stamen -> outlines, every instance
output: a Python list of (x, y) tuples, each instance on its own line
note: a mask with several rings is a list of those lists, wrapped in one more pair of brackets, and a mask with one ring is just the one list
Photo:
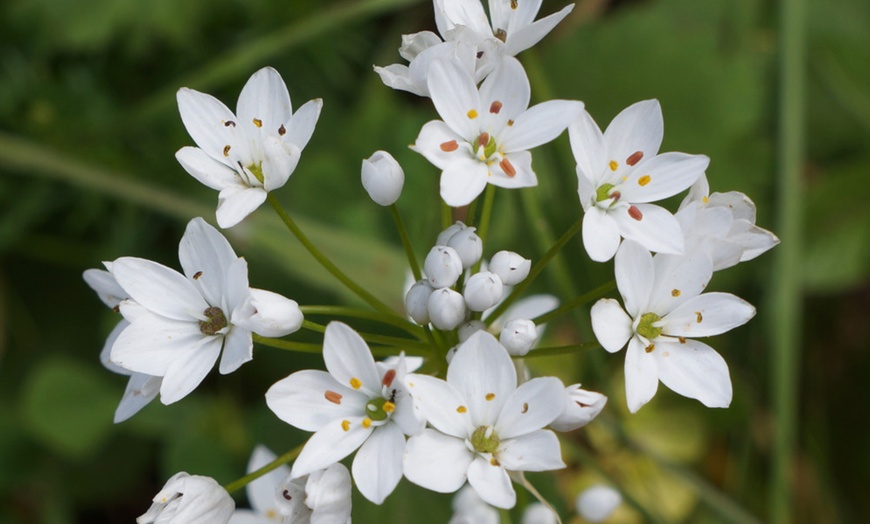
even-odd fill
[(702, 313), (697, 311), (695, 312), (696, 316), (696, 321), (697, 323), (701, 323), (703, 319)]
[(498, 467), (500, 466), (500, 462), (494, 457), (493, 456), (490, 460), (490, 465), (495, 466), (493, 467)]
[(452, 141), (445, 142), (441, 144), (440, 145), (440, 149), (445, 152), (451, 152), (456, 150), (459, 146), (456, 140), (450, 140)]
[(521, 414), (523, 414), (527, 413), (529, 408), (528, 403), (523, 403), (523, 408), (521, 412)]
[(499, 101), (493, 101), (489, 109), (490, 113), (494, 114), (498, 114), (504, 105)]
[(655, 347), (656, 346), (652, 343), (645, 347), (645, 351), (648, 353), (650, 353), (654, 351)]
[(628, 208), (628, 213), (630, 217), (638, 221), (642, 221), (643, 215), (642, 213), (636, 206), (632, 205)]
[(648, 175), (644, 175), (638, 179), (638, 184), (642, 187), (646, 185), (651, 181), (651, 177)]
[(514, 125), (514, 120), (510, 119), (507, 122), (507, 126), (509, 127), (513, 125)]
[(621, 193), (618, 191), (613, 191), (609, 196), (613, 201), (613, 203), (617, 202), (621, 197)]
[(324, 394), (325, 399), (335, 404), (340, 405), (341, 403), (342, 395), (338, 393), (333, 391), (327, 390)]
[(228, 158), (231, 147), (230, 145), (225, 145), (223, 149), (223, 155)]
[(615, 160), (611, 160), (608, 164), (608, 165), (611, 170), (611, 171), (615, 171), (618, 169), (619, 165)]
[(350, 421), (345, 419), (341, 422), (341, 426), (342, 428), (345, 432), (349, 431), (350, 427)]
[(479, 135), (478, 140), (478, 146), (481, 147), (485, 147), (489, 142), (490, 138), (488, 133), (484, 132)]
[(252, 121), (254, 125), (258, 128), (261, 128), (263, 124), (261, 119), (254, 118)]
[(286, 134), (286, 129), (284, 125), (283, 124), (279, 127), (278, 132), (278, 133), (281, 137), (282, 136)]
[(226, 127), (235, 127), (236, 125), (237, 124), (233, 121), (224, 121), (225, 128)]
[(457, 412), (461, 414), (461, 413), (465, 413), (467, 412), (467, 408), (463, 405), (461, 405), (456, 408), (456, 410)]
[(287, 489), (283, 490), (282, 495), (287, 501), (292, 500), (292, 496), (290, 494), (289, 490), (285, 490)]
[(516, 174), (516, 170), (509, 160), (506, 157), (499, 162), (500, 169), (501, 168), (507, 176), (513, 178)]
[(390, 369), (386, 371), (382, 380), (382, 385), (386, 387), (390, 387), (396, 375), (395, 369)]
[(626, 160), (626, 164), (630, 165), (628, 166), (633, 166), (637, 164), (643, 157), (643, 152), (641, 151), (636, 151), (636, 152), (629, 156)]
[(511, 0), (510, 4), (511, 8), (511, 9), (516, 10), (518, 7), (518, 0)]
[(474, 109), (470, 109), (467, 113), (467, 117), (470, 119), (474, 119), (478, 117), (478, 112)]
[(362, 382), (358, 378), (354, 377), (352, 377), (349, 382), (351, 387), (356, 390), (357, 390), (362, 386)]
[(197, 280), (202, 276), (203, 272), (201, 271), (197, 271), (192, 277), (193, 280)]
[(708, 204), (709, 202), (709, 198), (706, 196), (705, 195), (702, 199), (702, 201), (704, 204)]
[(503, 29), (499, 29), (494, 33), (495, 38), (503, 42), (506, 42), (507, 35), (507, 31)]
[(369, 418), (364, 418), (361, 424), (364, 429), (368, 429), (371, 425), (372, 424), (372, 420)]
[(488, 393), (485, 395), (485, 399), (488, 401), (492, 401), (496, 397), (495, 393)]
[(673, 289), (671, 292), (672, 297), (674, 297), (675, 298), (680, 296), (681, 295), (681, 291), (678, 289)]
[(686, 342), (686, 338), (679, 335), (678, 340), (681, 344), (685, 344)]
[(394, 403), (389, 401), (386, 401), (382, 407), (383, 411), (389, 414), (393, 413), (395, 411), (396, 407)]

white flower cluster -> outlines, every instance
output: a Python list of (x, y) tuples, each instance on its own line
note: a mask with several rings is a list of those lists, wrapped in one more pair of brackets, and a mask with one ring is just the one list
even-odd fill
[[(440, 170), (440, 197), (451, 208), (465, 208), (487, 190), (478, 222), (457, 222), (440, 233), (420, 269), (412, 252), (408, 259), (419, 279), (405, 293), (406, 320), (353, 283), (305, 238), (270, 193), (286, 184), (313, 132), (323, 103), (315, 99), (293, 112), (287, 88), (277, 71), (267, 67), (255, 73), (242, 90), (235, 113), (212, 96), (183, 87), (177, 94), (181, 118), (197, 147), (182, 147), (175, 156), (188, 173), (220, 194), (215, 218), (221, 227), (235, 226), (267, 199), (313, 256), (375, 310), (359, 316), (406, 329), (410, 339), (365, 333), (338, 321), (303, 326), (323, 334), (322, 353), (326, 370), (301, 369), (274, 383), (265, 394), (266, 404), (282, 421), (312, 434), (292, 464), (258, 447), (247, 469), (259, 479), (247, 485), (252, 510), (236, 510), (227, 492), (211, 479), (180, 473), (171, 478), (140, 522), (350, 522), (350, 480), (367, 500), (380, 505), (403, 479), (438, 493), (456, 493), (453, 522), (498, 522), (492, 507), (511, 508), (517, 503), (513, 482), (525, 482), (523, 472), (564, 468), (557, 431), (572, 431), (591, 422), (607, 404), (605, 396), (551, 376), (534, 377), (524, 361), (544, 333), (542, 322), (581, 304), (575, 300), (560, 308), (556, 295), (536, 295), (516, 300), (552, 256), (544, 256), (538, 266), (515, 252), (500, 250), (484, 261), (483, 223), (488, 225), (495, 188), (526, 188), (538, 185), (530, 150), (555, 139), (567, 129), (575, 161), (581, 219), (571, 231), (581, 230), (584, 248), (594, 262), (612, 262), (621, 302), (601, 292), (591, 310), (592, 331), (602, 347), (613, 354), (626, 346), (625, 385), (628, 408), (634, 413), (655, 395), (659, 382), (710, 407), (727, 407), (733, 397), (728, 367), (718, 352), (696, 338), (720, 334), (746, 322), (756, 313), (754, 307), (730, 293), (704, 292), (714, 272), (756, 257), (779, 242), (773, 234), (756, 226), (753, 201), (739, 192), (710, 194), (705, 172), (710, 161), (706, 156), (660, 151), (665, 126), (657, 100), (641, 101), (620, 112), (603, 133), (579, 100), (551, 100), (529, 107), (531, 91), (525, 70), (515, 55), (538, 42), (573, 9), (573, 5), (536, 21), (541, 0), (488, 0), (489, 19), (479, 0), (433, 0), (438, 35), (429, 31), (404, 36), (399, 54), (410, 63), (375, 68), (386, 85), (429, 98), (441, 119), (425, 123), (411, 147)], [(164, 405), (180, 400), (197, 387), (220, 357), (219, 372), (231, 373), (253, 357), (253, 342), (286, 336), (303, 327), (302, 311), (295, 301), (248, 285), (247, 264), (216, 229), (197, 217), (189, 223), (178, 250), (182, 273), (148, 260), (125, 256), (83, 275), (104, 302), (124, 317), (107, 339), (101, 359), (108, 368), (131, 377), (115, 416), (116, 423), (133, 415), (159, 393)], [(393, 210), (406, 180), (401, 166), (388, 152), (378, 151), (361, 163), (361, 183), (374, 202)], [(576, 511), (590, 522), (606, 519), (620, 503), (619, 493), (603, 486), (581, 494)], [(555, 523), (559, 519), (546, 504), (529, 506), (522, 522)], [(676, 215), (655, 203), (690, 189)], [(393, 356), (376, 363), (369, 342)], [(350, 473), (340, 462), (353, 454)]]

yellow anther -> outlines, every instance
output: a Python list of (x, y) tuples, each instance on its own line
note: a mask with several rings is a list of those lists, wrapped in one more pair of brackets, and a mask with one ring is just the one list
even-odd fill
[(368, 429), (371, 426), (372, 422), (370, 418), (364, 418), (361, 424), (364, 429)]
[(611, 171), (615, 171), (618, 169), (619, 165), (617, 161), (613, 160), (611, 160), (608, 164), (608, 165), (611, 170)]
[(362, 386), (362, 382), (358, 378), (354, 377), (352, 377), (349, 382), (351, 387), (356, 390), (357, 390)]
[(673, 289), (671, 292), (672, 297), (674, 297), (675, 298), (680, 296), (681, 295), (681, 291), (678, 289)]
[(488, 393), (484, 396), (487, 401), (491, 401), (496, 397), (495, 393)]
[(467, 412), (467, 408), (463, 405), (461, 405), (457, 407), (456, 410), (458, 413), (465, 413)]
[(478, 112), (474, 109), (472, 109), (467, 112), (467, 117), (470, 119), (474, 119), (478, 117)]
[(709, 202), (709, 198), (706, 196), (705, 195), (702, 199), (702, 201), (704, 204), (708, 204)]
[(262, 120), (255, 118), (252, 120), (254, 125), (259, 128), (262, 127), (263, 123)]
[(638, 183), (640, 186), (644, 186), (648, 184), (651, 180), (651, 177), (648, 175), (644, 175), (638, 179)]
[(497, 467), (500, 466), (500, 462), (494, 457), (493, 456), (490, 460), (490, 465)]
[(231, 147), (230, 145), (225, 145), (223, 149), (223, 155), (228, 158)]
[(696, 321), (697, 323), (701, 323), (703, 319), (702, 313), (697, 311), (695, 312), (696, 316)]
[(654, 351), (655, 347), (656, 346), (652, 343), (645, 347), (645, 351), (648, 353), (650, 353)]
[(388, 401), (387, 400), (382, 407), (383, 411), (387, 413), (392, 413), (394, 412), (396, 407), (394, 403)]
[(523, 403), (523, 408), (521, 412), (521, 414), (523, 414), (527, 413), (529, 408), (528, 403)]
[(349, 431), (350, 427), (350, 421), (345, 419), (341, 422), (341, 426), (342, 428), (345, 432)]

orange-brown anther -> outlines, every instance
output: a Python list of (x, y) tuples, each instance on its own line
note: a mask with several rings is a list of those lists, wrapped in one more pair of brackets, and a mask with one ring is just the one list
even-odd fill
[(252, 121), (255, 126), (259, 128), (263, 126), (262, 120), (255, 118)]
[(281, 137), (282, 136), (286, 134), (286, 129), (284, 125), (283, 124), (279, 127), (278, 132), (278, 133)]
[(499, 165), (504, 172), (508, 177), (513, 177), (516, 175), (516, 171), (514, 167), (508, 159), (504, 157), (499, 163)]
[(202, 275), (203, 273), (202, 271), (198, 271), (193, 275), (192, 279), (194, 280), (198, 280)]
[(382, 384), (387, 387), (390, 387), (396, 375), (396, 371), (394, 369), (390, 369), (385, 372), (382, 380)]
[(639, 221), (642, 220), (643, 216), (642, 212), (635, 206), (633, 205), (628, 208), (628, 212), (629, 216), (635, 220)]
[(611, 198), (614, 202), (618, 201), (621, 197), (621, 193), (617, 191), (614, 191), (610, 193), (609, 198)]
[(445, 152), (451, 152), (457, 150), (459, 146), (456, 140), (450, 140), (452, 141), (445, 142), (441, 144), (440, 145), (440, 149)]
[(333, 391), (327, 390), (324, 394), (324, 396), (328, 401), (338, 405), (342, 404), (341, 403), (342, 395), (338, 393)]
[(491, 105), (489, 111), (494, 114), (498, 114), (504, 105), (499, 101), (493, 101)]
[(224, 121), (225, 128), (226, 127), (235, 127), (236, 125), (237, 124), (233, 121)]
[(626, 159), (626, 164), (630, 165), (628, 166), (633, 166), (637, 164), (643, 157), (643, 152), (641, 151), (636, 151)]
[(231, 147), (230, 145), (225, 145), (223, 149), (223, 155), (228, 158)]
[(489, 134), (485, 132), (479, 135), (478, 140), (478, 145), (481, 147), (486, 147), (486, 146), (489, 142)]

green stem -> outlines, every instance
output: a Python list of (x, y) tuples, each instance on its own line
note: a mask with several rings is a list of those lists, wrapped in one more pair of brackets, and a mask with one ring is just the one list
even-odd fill
[(557, 355), (572, 354), (583, 351), (601, 348), (601, 344), (596, 341), (589, 342), (564, 346), (544, 347), (534, 349), (521, 358), (529, 358), (553, 356)]
[(405, 225), (397, 206), (394, 204), (389, 207), (398, 231), (410, 265), (415, 281), (419, 281), (422, 277), (422, 275), (418, 261), (416, 257)]
[(485, 191), (481, 214), (476, 233), (480, 238), (484, 246), (488, 233), (489, 227), (493, 206), (496, 186), (488, 183)]
[(337, 316), (363, 319), (376, 321), (396, 327), (405, 331), (414, 336), (420, 340), (425, 340), (426, 336), (423, 328), (412, 323), (393, 314), (387, 315), (377, 312), (369, 311), (351, 307), (342, 306), (320, 305), (304, 305), (299, 307), (304, 315), (320, 315), (333, 317)]
[(232, 493), (244, 487), (251, 482), (287, 463), (298, 457), (304, 445), (304, 443), (278, 457), (273, 461), (266, 465), (226, 485), (225, 489), (228, 493)]
[(565, 244), (579, 231), (582, 226), (583, 216), (581, 216), (556, 242), (543, 256), (539, 262), (532, 267), (529, 274), (526, 279), (514, 287), (511, 293), (487, 318), (485, 322), (489, 325), (507, 310), (522, 294), (546, 266), (549, 261), (553, 259)]
[(532, 319), (535, 324), (538, 325), (546, 323), (557, 317), (591, 301), (601, 298), (616, 288), (616, 283), (614, 279), (604, 284), (567, 302), (556, 309)]
[[(358, 334), (369, 344), (380, 344), (404, 349), (413, 348), (420, 351), (409, 352), (415, 354), (429, 350), (429, 344), (415, 340), (357, 331)], [(319, 333), (325, 333), (326, 326), (304, 319), (302, 328)]]
[(322, 345), (318, 344), (304, 343), (264, 337), (253, 333), (253, 342), (266, 346), (289, 351), (314, 354), (322, 354)]
[(316, 260), (338, 280), (359, 297), (371, 306), (383, 313), (395, 316), (395, 314), (388, 306), (361, 287), (344, 273), (321, 252), (307, 237), (296, 224), (280, 203), (271, 192), (267, 194), (267, 199), (273, 208), (287, 227)]

